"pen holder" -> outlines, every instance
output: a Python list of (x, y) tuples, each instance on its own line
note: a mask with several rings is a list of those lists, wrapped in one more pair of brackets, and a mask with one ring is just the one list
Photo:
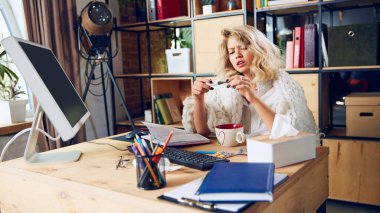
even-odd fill
[(146, 190), (152, 190), (161, 188), (165, 186), (166, 185), (165, 168), (165, 164), (164, 160), (161, 155), (147, 156), (135, 155), (136, 161), (137, 184), (138, 188)]

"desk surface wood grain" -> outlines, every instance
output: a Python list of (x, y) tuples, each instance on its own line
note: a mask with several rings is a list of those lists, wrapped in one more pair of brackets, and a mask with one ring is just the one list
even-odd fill
[[(84, 142), (80, 144), (55, 150), (58, 152), (72, 150), (78, 150), (82, 152), (80, 160), (73, 163), (55, 165), (43, 164), (27, 164), (22, 158), (0, 163), (0, 209), (2, 213), (11, 212), (146, 212), (169, 211), (194, 212), (199, 210), (156, 199), (163, 193), (206, 174), (206, 172), (192, 169), (185, 167), (179, 170), (166, 173), (167, 186), (158, 190), (146, 191), (136, 188), (136, 170), (130, 163), (126, 168), (115, 169), (115, 162), (121, 157), (133, 160), (133, 156), (126, 151), (119, 151), (110, 146)], [(275, 171), (289, 174), (289, 179), (274, 190), (275, 202), (271, 203), (259, 202), (247, 210), (257, 210), (261, 212), (299, 212), (301, 207), (306, 212), (312, 212), (321, 205), (328, 195), (327, 164), (328, 147), (318, 147), (316, 159), (277, 169)], [(214, 150), (237, 151), (240, 147), (227, 148), (216, 145), (214, 141), (207, 145), (190, 147), (189, 150)], [(106, 139), (99, 139), (94, 141), (98, 143), (108, 143), (124, 150), (129, 143)], [(230, 161), (240, 162), (246, 161), (246, 156), (235, 156)]]

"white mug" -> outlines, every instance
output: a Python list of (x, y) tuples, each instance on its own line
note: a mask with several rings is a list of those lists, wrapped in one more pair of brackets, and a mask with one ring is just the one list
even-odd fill
[(235, 146), (241, 143), (245, 142), (245, 135), (243, 131), (244, 129), (243, 125), (239, 124), (223, 124), (215, 127), (215, 133), (219, 144), (223, 146), (230, 147)]

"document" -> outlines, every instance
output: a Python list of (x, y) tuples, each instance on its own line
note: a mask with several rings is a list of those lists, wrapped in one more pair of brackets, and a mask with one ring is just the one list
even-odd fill
[[(207, 209), (212, 210), (222, 210), (228, 212), (236, 212), (241, 211), (249, 206), (255, 202), (228, 203), (219, 203), (203, 202), (199, 201), (199, 197), (196, 193), (203, 181), (204, 177), (202, 177), (183, 185), (171, 191), (165, 193), (158, 198), (178, 203), (195, 207)], [(274, 173), (274, 185), (276, 186), (285, 181), (288, 176), (286, 174)]]
[[(175, 128), (169, 126), (156, 124), (147, 122), (143, 122), (143, 123), (148, 129), (153, 139), (153, 142), (162, 145), (165, 141), (171, 130), (175, 130), (174, 131), (173, 135), (168, 145), (169, 146), (177, 146), (192, 145), (210, 143), (210, 139), (207, 138), (199, 134), (192, 133), (188, 133), (187, 131), (181, 129)], [(148, 140), (150, 136), (144, 136), (142, 137)]]

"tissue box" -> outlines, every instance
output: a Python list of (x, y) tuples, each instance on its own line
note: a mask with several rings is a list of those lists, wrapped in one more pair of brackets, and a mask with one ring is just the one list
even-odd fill
[(180, 49), (166, 49), (165, 53), (166, 53), (167, 60), (168, 64), (168, 73), (187, 73), (191, 72), (191, 61), (190, 48), (182, 48)]
[(307, 160), (315, 158), (316, 154), (316, 134), (306, 133), (301, 132), (296, 136), (288, 137), (288, 136), (275, 139), (269, 139), (269, 135), (263, 135), (247, 138), (247, 144), (248, 162), (269, 162), (274, 163), (276, 168), (285, 166)]
[(346, 116), (347, 136), (377, 137), (380, 137), (380, 92), (374, 92), (370, 93), (352, 93), (347, 96), (345, 100), (346, 110)]

